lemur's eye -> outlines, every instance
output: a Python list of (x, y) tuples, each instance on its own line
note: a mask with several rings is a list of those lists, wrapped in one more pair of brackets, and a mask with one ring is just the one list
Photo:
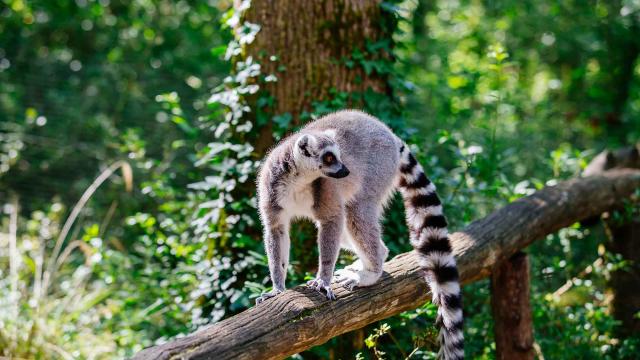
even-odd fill
[(329, 165), (333, 164), (336, 160), (335, 155), (329, 152), (323, 155), (323, 162), (328, 165)]

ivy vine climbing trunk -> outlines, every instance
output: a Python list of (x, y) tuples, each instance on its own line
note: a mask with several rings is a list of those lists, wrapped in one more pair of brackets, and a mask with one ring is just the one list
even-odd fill
[(277, 0), (273, 1), (253, 1), (242, 17), (245, 21), (260, 26), (260, 30), (242, 54), (245, 59), (250, 57), (260, 64), (262, 74), (277, 80), (265, 82), (259, 95), (249, 100), (257, 115), (255, 120), (260, 127), (260, 136), (256, 148), (257, 153), (262, 154), (274, 143), (273, 133), (279, 130), (286, 132), (307, 120), (311, 112), (323, 112), (340, 103), (341, 97), (347, 97), (346, 105), (356, 107), (366, 107), (362, 95), (368, 92), (392, 97), (388, 73), (383, 64), (391, 60), (392, 33), (395, 26), (394, 14), (384, 10), (380, 1), (365, 0), (288, 1)]
[[(260, 29), (241, 48), (235, 61), (260, 64), (260, 74), (255, 80), (260, 90), (244, 98), (251, 112), (246, 115), (254, 126), (254, 157), (259, 160), (277, 140), (312, 119), (312, 115), (319, 115), (346, 107), (364, 109), (391, 125), (399, 119), (399, 103), (394, 97), (391, 84), (393, 61), (392, 49), (393, 45), (392, 35), (396, 28), (396, 15), (386, 2), (375, 0), (346, 0), (296, 1), (278, 0), (245, 2), (236, 0), (236, 9), (242, 9), (238, 29), (249, 24), (249, 29)], [(310, 222), (292, 229), (292, 257), (298, 261), (295, 272), (316, 271), (318, 259), (309, 249), (316, 247), (315, 233)], [(358, 330), (334, 344), (341, 354), (359, 349), (363, 342), (362, 329)], [(294, 249), (308, 249), (299, 252)], [(335, 354), (327, 354), (331, 359)]]

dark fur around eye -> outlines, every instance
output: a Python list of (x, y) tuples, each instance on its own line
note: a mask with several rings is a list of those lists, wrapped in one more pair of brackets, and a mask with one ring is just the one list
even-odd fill
[(335, 163), (336, 161), (335, 155), (329, 151), (322, 156), (322, 160), (324, 164), (329, 165), (331, 165)]

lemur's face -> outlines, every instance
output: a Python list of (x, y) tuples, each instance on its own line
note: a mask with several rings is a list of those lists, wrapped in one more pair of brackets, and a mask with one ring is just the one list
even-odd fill
[(296, 164), (301, 168), (307, 171), (313, 172), (317, 172), (321, 175), (334, 178), (343, 178), (349, 175), (350, 172), (346, 166), (342, 163), (340, 155), (340, 150), (335, 140), (335, 132), (329, 130), (318, 134), (304, 134), (296, 141), (294, 153)]

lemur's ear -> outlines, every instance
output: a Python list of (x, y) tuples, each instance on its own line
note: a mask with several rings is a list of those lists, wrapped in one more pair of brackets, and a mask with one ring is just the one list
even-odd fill
[(303, 134), (296, 142), (296, 146), (303, 155), (307, 157), (311, 157), (311, 153), (309, 149), (310, 145), (312, 147), (316, 140), (314, 136), (307, 134)]

